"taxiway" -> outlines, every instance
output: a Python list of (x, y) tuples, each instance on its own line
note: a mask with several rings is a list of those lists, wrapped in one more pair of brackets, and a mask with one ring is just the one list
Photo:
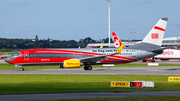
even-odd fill
[(166, 95), (171, 96), (180, 96), (180, 91), (164, 91), (160, 92), (131, 92), (115, 93), (103, 93), (105, 92), (101, 93), (68, 93), (46, 94), (30, 94), (14, 95), (0, 95), (0, 97), (1, 101), (9, 101), (30, 100), (49, 100), (66, 99), (74, 99), (91, 98), (97, 98), (95, 97), (103, 98), (107, 98), (116, 97), (120, 98), (129, 97), (157, 97), (168, 96)]
[(180, 75), (180, 67), (176, 66), (170, 67), (172, 66), (167, 66), (161, 67), (163, 66), (152, 67), (148, 66), (150, 67), (114, 67), (110, 68), (106, 67), (100, 68), (92, 68), (94, 69), (90, 71), (88, 70), (85, 71), (83, 68), (69, 69), (35, 69), (29, 70), (24, 67), (25, 71), (15, 70), (0, 70), (0, 74), (46, 74), (53, 75), (58, 74), (63, 75), (61, 74), (70, 75), (169, 75), (167, 76), (174, 75)]

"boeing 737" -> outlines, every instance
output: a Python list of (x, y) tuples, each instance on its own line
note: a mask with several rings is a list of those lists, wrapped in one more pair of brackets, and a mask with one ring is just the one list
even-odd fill
[(166, 26), (168, 18), (161, 18), (143, 40), (142, 42), (128, 47), (123, 49), (124, 43), (123, 43), (119, 49), (117, 48), (99, 48), (95, 49), (91, 48), (77, 48), (71, 49), (73, 48), (65, 49), (58, 48), (54, 49), (36, 49), (24, 50), (17, 52), (13, 54), (9, 57), (5, 59), (6, 62), (14, 65), (17, 67), (21, 67), (22, 72), (24, 70), (23, 66), (36, 65), (58, 65), (62, 68), (78, 68), (82, 65), (84, 65), (84, 70), (92, 70), (92, 69), (91, 65), (102, 64), (116, 64), (127, 63), (149, 58), (162, 53), (164, 49), (165, 48), (161, 48), (162, 40), (164, 36)]

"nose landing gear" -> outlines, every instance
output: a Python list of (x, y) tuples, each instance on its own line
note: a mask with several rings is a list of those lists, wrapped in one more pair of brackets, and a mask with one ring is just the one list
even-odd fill
[(24, 71), (24, 68), (22, 66), (20, 70), (23, 71)]
[(24, 71), (24, 70), (23, 66), (15, 65), (15, 67), (20, 67), (21, 69), (19, 70), (23, 71)]

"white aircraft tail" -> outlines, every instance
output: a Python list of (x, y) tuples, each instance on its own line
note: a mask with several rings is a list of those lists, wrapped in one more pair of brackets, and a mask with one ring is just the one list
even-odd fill
[(161, 18), (152, 29), (148, 34), (143, 40), (142, 42), (152, 44), (154, 45), (161, 46), (165, 31), (165, 30), (167, 23), (168, 18)]
[[(112, 32), (112, 34), (114, 41), (115, 48), (119, 48), (122, 44), (121, 40), (119, 39), (115, 32)], [(123, 48), (124, 48), (124, 47), (123, 46)]]

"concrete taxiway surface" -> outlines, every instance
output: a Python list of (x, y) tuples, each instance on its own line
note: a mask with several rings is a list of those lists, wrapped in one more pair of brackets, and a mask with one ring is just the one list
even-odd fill
[(177, 67), (173, 67), (169, 66), (170, 67), (164, 66), (165, 67), (158, 66), (160, 67), (115, 67), (109, 68), (105, 67), (101, 68), (92, 68), (94, 69), (90, 71), (88, 70), (85, 71), (83, 68), (69, 69), (41, 69), (27, 70), (24, 67), (25, 71), (15, 70), (0, 70), (0, 74), (58, 74), (75, 75), (169, 75), (167, 76), (174, 75), (180, 75), (180, 67), (176, 66)]
[(132, 92), (116, 93), (68, 93), (52, 94), (30, 94), (14, 95), (0, 95), (0, 97), (1, 101), (11, 101), (28, 100), (41, 100), (39, 99), (44, 100), (62, 99), (75, 99), (90, 98), (94, 98), (98, 97), (101, 98), (105, 98), (109, 97), (107, 98), (116, 97), (120, 98), (129, 97), (154, 97), (171, 96), (180, 96), (180, 91), (165, 91), (161, 92)]
[(0, 63), (7, 63), (3, 60), (5, 59), (0, 59)]

